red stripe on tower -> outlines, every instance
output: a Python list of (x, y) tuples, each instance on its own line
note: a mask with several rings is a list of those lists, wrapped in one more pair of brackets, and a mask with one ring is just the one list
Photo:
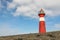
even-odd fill
[(39, 20), (39, 33), (42, 34), (46, 33), (45, 22), (44, 18), (45, 14), (43, 10), (44, 9), (41, 9), (39, 14), (38, 14), (40, 22)]

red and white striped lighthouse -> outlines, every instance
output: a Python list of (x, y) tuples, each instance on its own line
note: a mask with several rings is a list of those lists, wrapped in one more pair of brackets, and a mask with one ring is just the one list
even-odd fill
[(46, 33), (45, 21), (44, 17), (45, 15), (44, 11), (42, 10), (44, 9), (41, 9), (39, 15), (38, 13), (39, 19), (39, 33), (42, 34)]

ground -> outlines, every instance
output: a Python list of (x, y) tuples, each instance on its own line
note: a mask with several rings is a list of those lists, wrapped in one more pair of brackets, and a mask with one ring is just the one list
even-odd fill
[(21, 35), (22, 34), (18, 35), (6, 36), (2, 36), (1, 35), (0, 40), (60, 40), (60, 31), (56, 31), (54, 32), (48, 32), (44, 34), (34, 33), (27, 34), (23, 34)]

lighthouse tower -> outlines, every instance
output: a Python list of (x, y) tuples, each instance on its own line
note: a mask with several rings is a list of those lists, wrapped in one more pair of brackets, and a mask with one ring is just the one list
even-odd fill
[(42, 34), (46, 33), (45, 23), (45, 19), (44, 18), (45, 14), (43, 10), (44, 9), (41, 9), (39, 15), (38, 13), (39, 19), (39, 33)]

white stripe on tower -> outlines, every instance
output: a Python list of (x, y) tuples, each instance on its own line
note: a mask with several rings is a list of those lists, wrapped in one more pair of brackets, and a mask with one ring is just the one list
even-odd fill
[(40, 21), (45, 21), (44, 17), (40, 17), (39, 20)]

